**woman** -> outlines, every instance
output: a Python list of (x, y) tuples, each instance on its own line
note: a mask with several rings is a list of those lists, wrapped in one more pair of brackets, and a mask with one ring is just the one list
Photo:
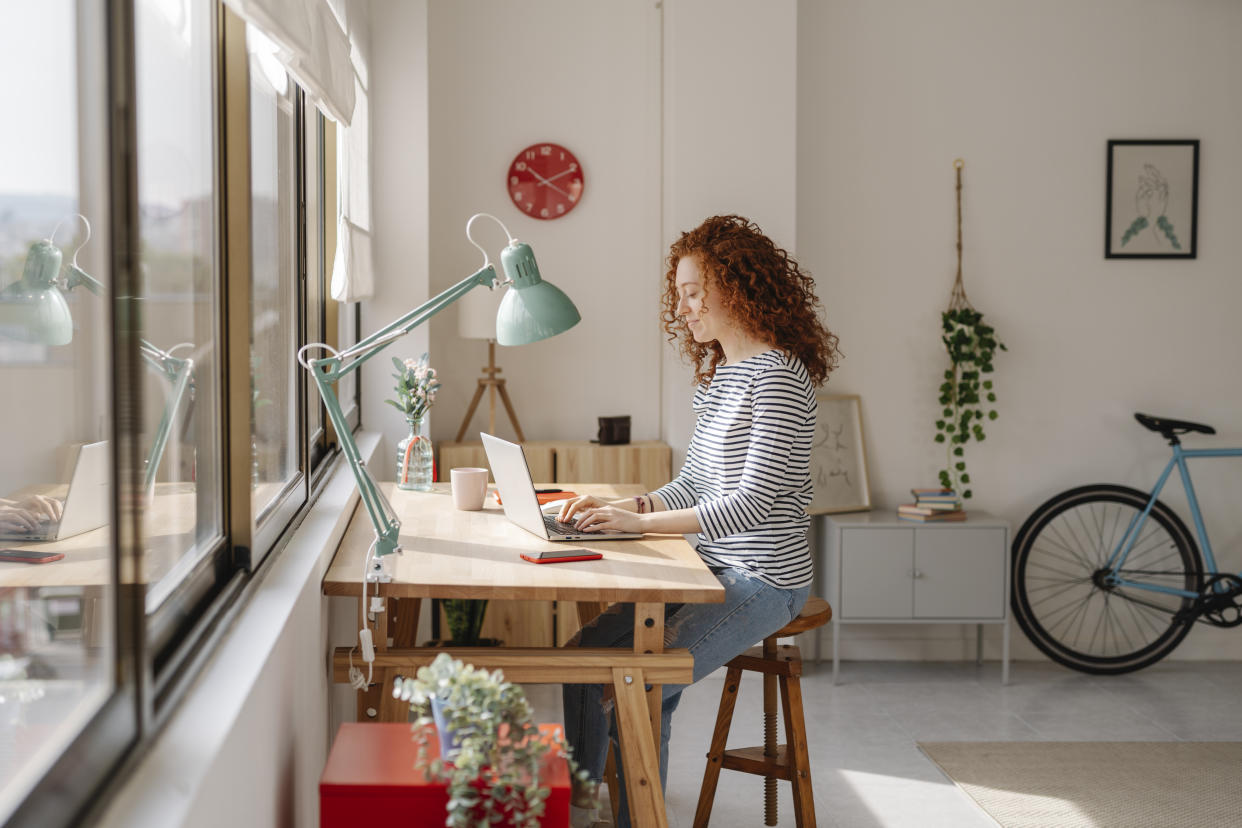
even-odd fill
[[(608, 502), (588, 495), (567, 502), (558, 517), (588, 531), (605, 529), (698, 535), (698, 552), (726, 589), (725, 603), (668, 606), (664, 641), (669, 648), (687, 648), (694, 657), (693, 680), (698, 681), (796, 617), (807, 597), (812, 580), (812, 561), (806, 538), (809, 521), (804, 509), (813, 496), (808, 464), (816, 416), (815, 388), (824, 382), (837, 361), (837, 339), (819, 320), (813, 280), (751, 222), (739, 216), (716, 216), (681, 237), (671, 246), (661, 317), (670, 341), (677, 341), (694, 365), (696, 425), (683, 467), (674, 481), (646, 495)], [(602, 777), (609, 742), (611, 694), (599, 685), (565, 685), (564, 698), (567, 737), (578, 763), (597, 781)], [(621, 646), (632, 643), (633, 605), (615, 605), (585, 626), (574, 639), (580, 647)], [(666, 782), (670, 721), (685, 686), (665, 685), (659, 764), (662, 784)], [(585, 791), (575, 791), (575, 806), (591, 806)], [(620, 809), (622, 826), (629, 824), (622, 784)]]

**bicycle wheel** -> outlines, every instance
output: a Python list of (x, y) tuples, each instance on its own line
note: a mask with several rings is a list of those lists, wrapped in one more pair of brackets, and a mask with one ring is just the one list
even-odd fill
[[(1111, 586), (1103, 582), (1103, 566), (1122, 539), (1133, 518), (1141, 513), (1150, 495), (1127, 487), (1097, 484), (1062, 492), (1039, 507), (1025, 522), (1013, 543), (1013, 583), (1012, 606), (1020, 627), (1032, 642), (1055, 662), (1089, 674), (1117, 674), (1141, 669), (1163, 658), (1183, 640), (1194, 621), (1175, 618), (1176, 613), (1193, 605), (1193, 599), (1140, 588)], [(1204, 582), (1198, 547), (1179, 517), (1158, 500), (1142, 527), (1120, 574), (1123, 579), (1200, 593)]]

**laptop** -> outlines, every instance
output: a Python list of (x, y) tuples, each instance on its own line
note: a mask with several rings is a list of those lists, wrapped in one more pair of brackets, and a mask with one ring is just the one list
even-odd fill
[[(101, 527), (109, 522), (110, 477), (108, 441), (79, 445), (73, 464), (73, 470), (59, 521), (43, 520), (32, 531), (15, 533), (0, 530), (0, 541), (46, 541), (61, 540)], [(37, 489), (25, 493), (40, 493)]]
[(502, 499), (502, 506), (508, 520), (535, 535), (550, 541), (579, 541), (637, 539), (643, 537), (642, 533), (629, 533), (612, 530), (583, 532), (570, 523), (561, 523), (550, 515), (545, 515), (541, 509), (522, 447), (486, 433), (480, 433), (491, 470)]

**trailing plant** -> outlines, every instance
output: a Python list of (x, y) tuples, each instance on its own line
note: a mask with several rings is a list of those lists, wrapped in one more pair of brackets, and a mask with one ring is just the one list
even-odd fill
[(1006, 346), (996, 339), (993, 328), (983, 323), (983, 314), (968, 306), (948, 309), (942, 313), (942, 341), (950, 357), (951, 367), (944, 371), (944, 381), (940, 386), (941, 418), (936, 421), (937, 433), (934, 441), (946, 444), (946, 466), (939, 471), (941, 486), (956, 491), (964, 500), (973, 497), (964, 456), (965, 445), (973, 438), (979, 443), (986, 439), (984, 420), (995, 420), (999, 416), (994, 406), (997, 398), (992, 380), (983, 377), (994, 372), (993, 358), (997, 349), (1007, 350)]
[(994, 329), (983, 322), (983, 315), (971, 305), (966, 295), (962, 278), (962, 254), (961, 171), (965, 163), (960, 158), (954, 162), (957, 180), (957, 271), (949, 306), (942, 314), (941, 340), (949, 356), (951, 365), (944, 373), (938, 402), (942, 406), (941, 415), (936, 421), (935, 441), (946, 446), (946, 465), (938, 472), (941, 486), (959, 493), (961, 499), (970, 499), (974, 493), (969, 487), (971, 480), (965, 461), (965, 446), (972, 438), (979, 443), (986, 439), (984, 423), (999, 417), (994, 405), (997, 399), (992, 379), (983, 377), (994, 372), (994, 358), (997, 350), (1007, 351), (1006, 346), (996, 337)]
[[(420, 716), (413, 726), (420, 743), (417, 764), (429, 777), (446, 783), (449, 797), (445, 825), (451, 828), (498, 824), (535, 828), (544, 812), (549, 790), (538, 783), (538, 770), (548, 751), (555, 750), (569, 762), (571, 773), (584, 785), (591, 786), (586, 770), (578, 768), (562, 735), (541, 734), (533, 719), (533, 712), (521, 687), (505, 681), (501, 671), (488, 672), (441, 653), (431, 664), (419, 668), (415, 677), (402, 680), (394, 690)], [(426, 746), (437, 730), (432, 708), (438, 706), (443, 726), (448, 730), (455, 754), (428, 759)]]

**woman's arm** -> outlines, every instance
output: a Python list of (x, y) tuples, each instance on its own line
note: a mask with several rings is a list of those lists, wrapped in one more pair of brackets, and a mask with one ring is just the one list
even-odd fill
[(700, 531), (699, 521), (693, 508), (669, 510), (657, 494), (651, 493), (645, 495), (606, 502), (588, 496), (571, 501), (562, 512), (561, 520), (575, 520), (575, 525), (584, 531), (596, 531), (607, 529), (625, 532), (688, 534)]

